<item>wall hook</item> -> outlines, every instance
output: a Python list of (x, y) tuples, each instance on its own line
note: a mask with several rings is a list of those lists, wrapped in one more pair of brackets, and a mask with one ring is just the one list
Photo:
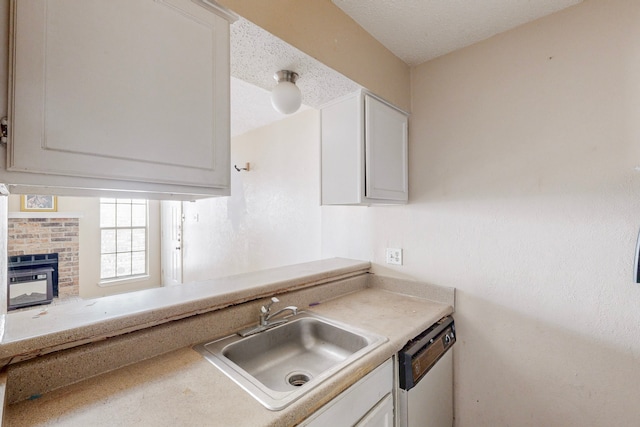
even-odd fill
[(235, 164), (234, 167), (237, 172), (246, 171), (250, 171), (250, 163), (247, 162), (243, 168), (238, 168), (237, 164), (236, 166)]

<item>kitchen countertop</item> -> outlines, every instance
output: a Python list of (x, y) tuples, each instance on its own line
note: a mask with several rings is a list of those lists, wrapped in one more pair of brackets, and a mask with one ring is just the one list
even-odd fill
[(266, 298), (284, 290), (291, 291), (315, 286), (320, 283), (366, 272), (370, 267), (370, 262), (337, 258), (327, 259), (256, 271), (192, 283), (187, 286), (163, 287), (52, 306), (43, 307), (42, 311), (35, 315), (33, 310), (14, 312), (0, 316), (0, 367), (13, 363), (111, 337), (154, 326), (198, 314), (218, 310), (258, 298)]
[(37, 398), (16, 403), (5, 407), (3, 426), (119, 426), (142, 425), (165, 426), (187, 425), (228, 426), (277, 426), (294, 425), (300, 422), (394, 354), (410, 339), (453, 310), (450, 305), (376, 288), (368, 288), (320, 304), (308, 310), (333, 319), (386, 336), (388, 341), (321, 384), (302, 398), (281, 411), (269, 411), (190, 347), (179, 349), (54, 391)]

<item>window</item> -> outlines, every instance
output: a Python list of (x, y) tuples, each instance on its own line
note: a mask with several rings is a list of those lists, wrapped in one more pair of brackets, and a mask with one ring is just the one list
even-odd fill
[(147, 275), (148, 205), (146, 200), (100, 198), (100, 207), (101, 249), (101, 281), (107, 281)]

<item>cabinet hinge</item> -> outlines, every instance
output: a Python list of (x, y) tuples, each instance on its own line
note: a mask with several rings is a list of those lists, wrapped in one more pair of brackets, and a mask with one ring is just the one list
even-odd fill
[(6, 144), (8, 140), (9, 126), (7, 117), (2, 117), (0, 120), (0, 144)]

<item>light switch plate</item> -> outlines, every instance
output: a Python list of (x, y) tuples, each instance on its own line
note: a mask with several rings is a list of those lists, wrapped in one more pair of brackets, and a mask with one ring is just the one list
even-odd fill
[(403, 263), (402, 249), (398, 248), (387, 248), (386, 251), (386, 264), (402, 265)]

